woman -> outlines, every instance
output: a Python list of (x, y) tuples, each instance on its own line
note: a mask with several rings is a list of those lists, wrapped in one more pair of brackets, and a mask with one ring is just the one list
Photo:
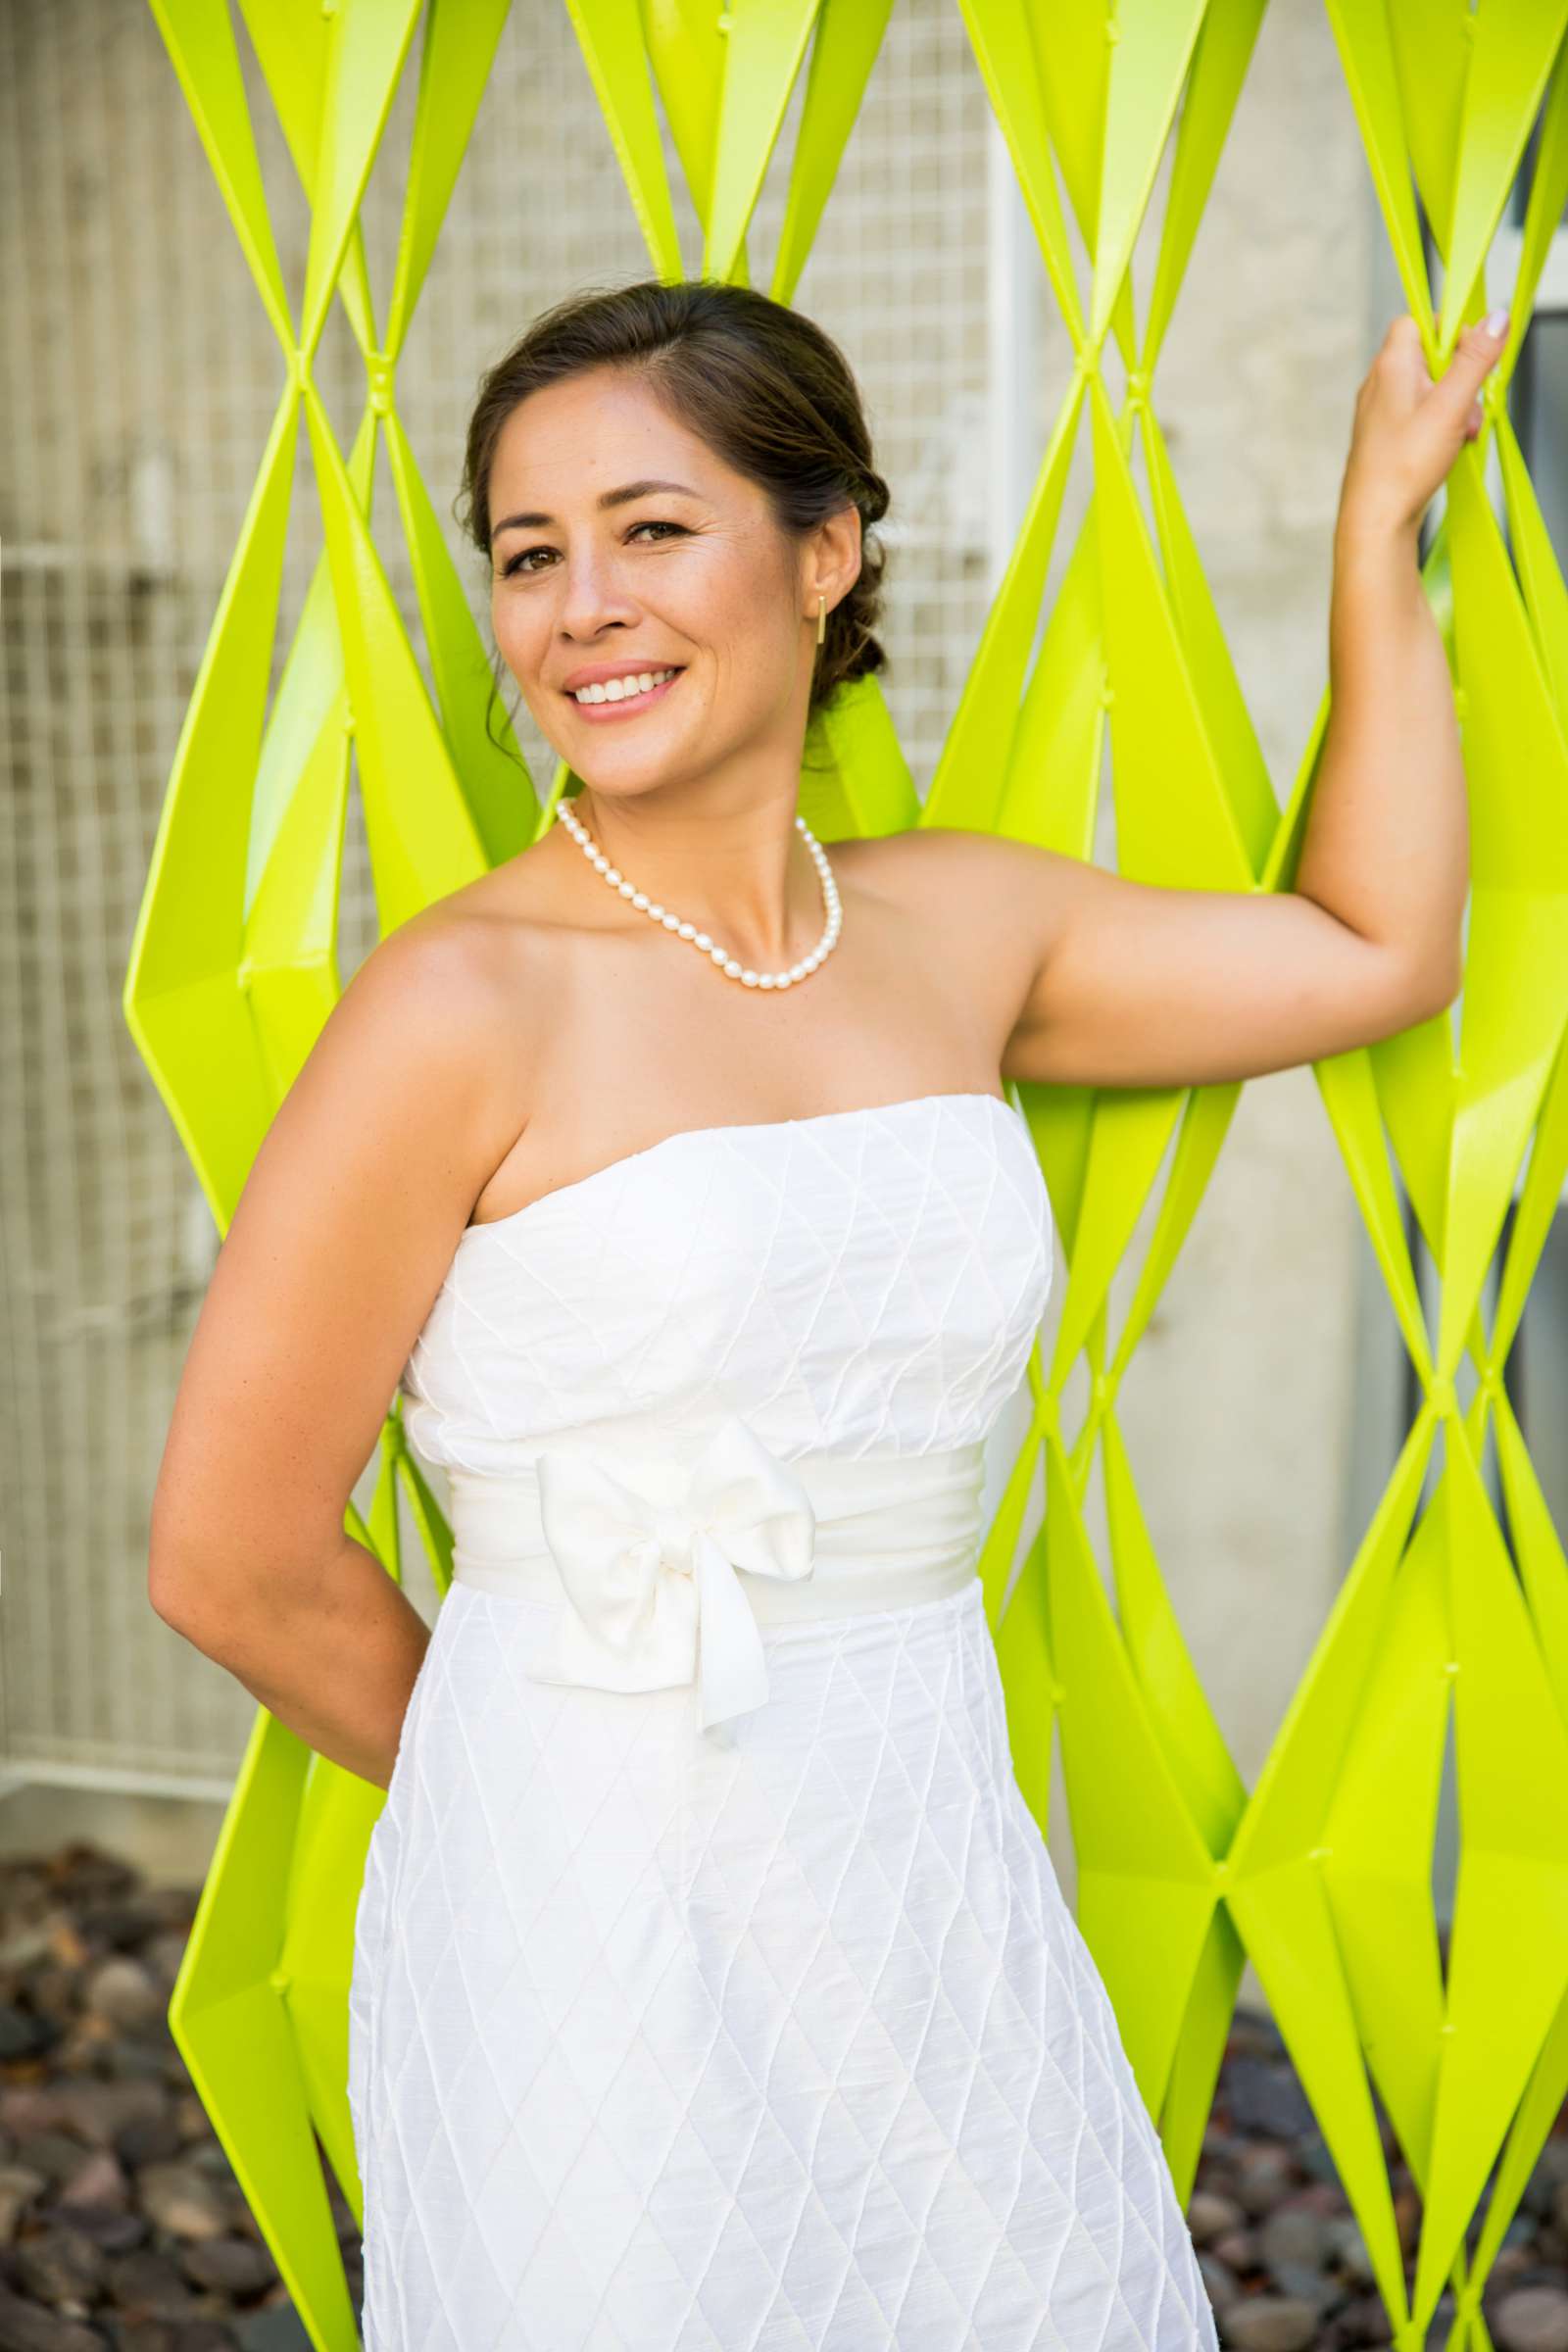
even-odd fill
[[(1147, 887), (1018, 842), (953, 828), (818, 844), (795, 810), (808, 712), (874, 666), (879, 554), (861, 535), (887, 509), (851, 372), (819, 329), (754, 290), (653, 282), (569, 302), (539, 320), (484, 382), (466, 449), (469, 527), (490, 564), (495, 638), (539, 726), (584, 786), (534, 846), (397, 929), (355, 975), (268, 1134), (219, 1259), (177, 1402), (153, 1514), (153, 1603), (318, 1750), (386, 1788), (357, 1913), (349, 2084), (364, 2184), (368, 2352), (1182, 2352), (1216, 2341), (1191, 2240), (1109, 2004), (1011, 1772), (1000, 1680), (975, 1570), (984, 1438), (1021, 1374), (1052, 1284), (1051, 1210), (1007, 1080), (1157, 1087), (1234, 1079), (1348, 1050), (1435, 1014), (1455, 995), (1466, 870), (1465, 792), (1446, 662), (1415, 568), (1418, 517), (1479, 417), (1476, 394), (1502, 339), (1475, 327), (1434, 387), (1412, 318), (1396, 321), (1360, 394), (1335, 538), (1334, 719), (1295, 893), (1264, 897)], [(449, 1475), (455, 1576), (432, 1632), (340, 1520), (398, 1385), (414, 1444)]]

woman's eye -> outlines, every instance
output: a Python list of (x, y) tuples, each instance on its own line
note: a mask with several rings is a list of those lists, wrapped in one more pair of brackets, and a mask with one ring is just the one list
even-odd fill
[[(537, 555), (549, 556), (554, 553), (552, 549), (542, 547), (521, 551), (507, 563), (503, 569), (503, 578), (521, 572), (532, 574), (539, 568), (530, 560)], [(631, 527), (627, 534), (629, 540), (642, 530), (668, 531), (685, 536), (686, 526), (663, 519), (650, 518)]]

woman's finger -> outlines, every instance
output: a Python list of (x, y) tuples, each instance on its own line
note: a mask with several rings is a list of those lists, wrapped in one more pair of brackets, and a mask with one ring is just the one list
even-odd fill
[(1445, 374), (1435, 382), (1430, 398), (1442, 413), (1449, 413), (1456, 425), (1473, 412), (1480, 387), (1495, 364), (1507, 339), (1509, 313), (1499, 309), (1461, 332)]

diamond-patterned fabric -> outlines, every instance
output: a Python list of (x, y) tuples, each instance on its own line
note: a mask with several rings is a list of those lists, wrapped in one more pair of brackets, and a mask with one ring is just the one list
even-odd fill
[[(1206, 2352), (1216, 2340), (1191, 2239), (1104, 1990), (1011, 1771), (1000, 1676), (978, 1583), (913, 1606), (766, 1628), (767, 1702), (702, 1733), (690, 1687), (623, 1693), (526, 1678), (558, 1604), (453, 1584), (443, 1602), (408, 1714), (359, 1903), (350, 2007), (350, 2099), (365, 2190), (366, 2352)], [(1029, 1136), (1008, 1103), (979, 1093), (674, 1137), (465, 1238), (406, 1374), (414, 1438), (432, 1461), (503, 1469), (557, 1431), (646, 1441), (734, 1409), (784, 1456), (823, 1446), (914, 1452), (982, 1438), (1019, 1378), (1052, 1283), (1050, 1208)]]
[(783, 1459), (824, 1446), (845, 1453), (953, 1446), (984, 1435), (1019, 1380), (1052, 1281), (1050, 1209), (1032, 1142), (1012, 1105), (990, 1094), (957, 1094), (787, 1121), (683, 1131), (503, 1218), (467, 1230), (403, 1376), (406, 1431), (419, 1454), (440, 1465), (508, 1471), (562, 1432), (577, 1442), (705, 1435), (725, 1409), (739, 1411)]

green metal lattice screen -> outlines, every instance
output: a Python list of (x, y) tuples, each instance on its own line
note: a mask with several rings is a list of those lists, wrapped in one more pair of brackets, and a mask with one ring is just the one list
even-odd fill
[[(1235, 1768), (1166, 1596), (1116, 1412), (1117, 1392), (1199, 1207), (1241, 1090), (1021, 1089), (1069, 1269), (1051, 1361), (1029, 1365), (1030, 1419), (981, 1560), (1019, 1781), (1042, 1825), (1058, 1739), (1078, 1875), (1078, 1913), (1183, 2198), (1190, 2190), (1244, 1961), (1255, 1966), (1360, 2223), (1396, 2343), (1417, 2347), (1445, 2285), (1456, 2293), (1455, 2343), (1485, 2344), (1480, 2293), (1568, 2081), (1568, 1565), (1500, 1377), (1568, 1168), (1568, 598), (1506, 411), (1505, 385), (1568, 187), (1568, 0), (1326, 0), (1402, 291), (1440, 373), (1462, 324), (1503, 300), (1515, 323), (1485, 396), (1485, 434), (1457, 460), (1424, 573), (1449, 648), (1471, 790), (1473, 879), (1458, 1053), (1446, 1013), (1314, 1072), (1424, 1401), (1253, 1789)], [(493, 0), (242, 0), (244, 19), (313, 215), (297, 322), (274, 249), (227, 0), (150, 0), (283, 357), (281, 395), (177, 749), (125, 984), (124, 1013), (223, 1228), (259, 1143), (336, 996), (336, 894), (351, 762), (357, 769), (382, 931), (537, 837), (567, 778), (519, 796), (515, 752), (485, 733), (492, 670), (397, 414), (395, 377), (507, 11)], [(1219, 625), (1158, 420), (1157, 361), (1264, 12), (1260, 0), (957, 0), (1076, 358), (1025, 515), (923, 802), (873, 676), (812, 725), (801, 807), (823, 836), (957, 822), (1090, 855), (1108, 748), (1119, 866), (1145, 883), (1242, 890), (1289, 888), (1328, 714), (1325, 697), (1282, 813)], [(346, 2092), (347, 1988), (355, 1908), (379, 1793), (260, 1711), (171, 2007), (175, 2035), (314, 2340), (336, 2351), (356, 2334), (312, 2132), (359, 2209)], [(800, 107), (769, 293), (791, 301), (888, 24), (891, 0), (565, 0), (655, 271), (682, 276), (666, 127), (713, 277), (748, 279), (747, 235), (793, 96)], [(417, 103), (394, 283), (378, 336), (359, 212), (420, 21)], [(446, 1592), (450, 1534), (393, 1413), (362, 1540), (399, 1576), (400, 1490)], [(275, 696), (268, 703), (292, 469), (304, 418), (325, 540)], [(334, 296), (365, 359), (366, 406), (345, 455), (312, 377)], [(383, 445), (419, 611), (425, 667), (400, 620), (370, 523), (373, 466)], [(1452, 1721), (1461, 1848), (1446, 1971), (1430, 1885), (1439, 1776)], [(1487, 288), (1486, 258), (1534, 130), (1538, 136), (1516, 285)], [(1374, 2090), (1422, 2192), (1422, 2231), (1407, 2281)], [(1070, 461), (1087, 445), (1094, 495), (1042, 616)], [(1140, 323), (1132, 258), (1169, 146), (1168, 195)], [(1429, 1333), (1401, 1212), (1402, 1183), (1442, 1282)], [(1146, 1212), (1152, 1235), (1124, 1322), (1111, 1330), (1110, 1284)], [(1109, 1551), (1097, 1559), (1084, 1502), (1099, 1462)], [(1043, 1460), (1046, 1516), (1012, 1573)], [(1506, 1544), (1481, 1472), (1492, 1444), (1508, 1522)], [(1067, 1428), (1063, 1393), (1081, 1366), (1088, 1409)], [(1440, 299), (1428, 287), (1421, 216), (1444, 266)], [(1495, 447), (1507, 536), (1482, 486)]]

